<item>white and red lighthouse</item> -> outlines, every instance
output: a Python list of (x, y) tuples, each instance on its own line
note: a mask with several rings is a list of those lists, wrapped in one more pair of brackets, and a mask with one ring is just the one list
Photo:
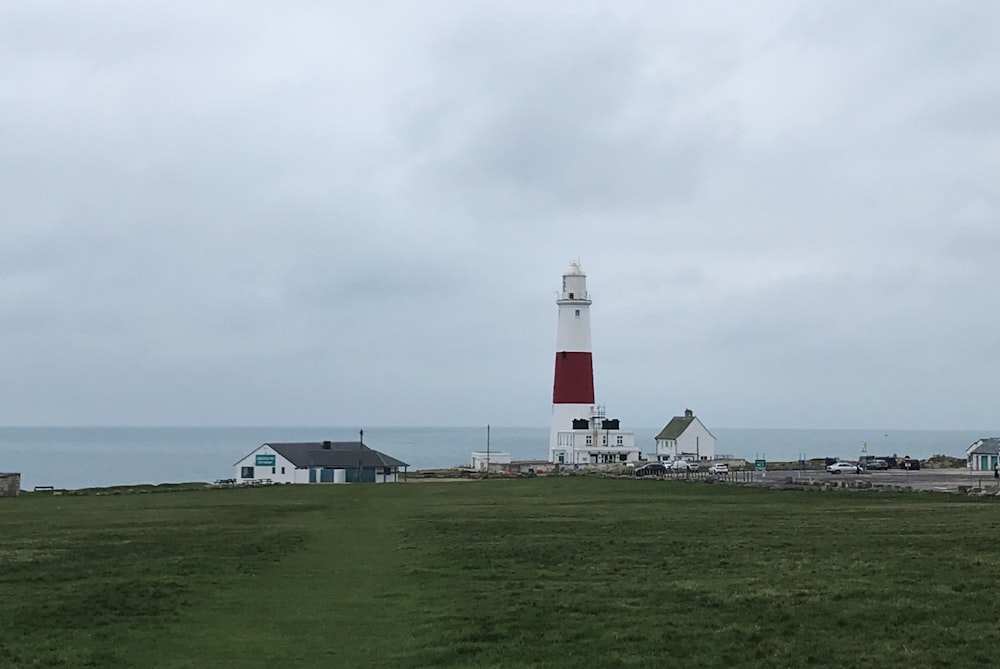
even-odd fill
[(590, 418), (595, 400), (590, 329), (590, 310), (591, 302), (586, 287), (586, 275), (575, 261), (562, 276), (562, 290), (557, 300), (558, 314), (551, 431), (550, 438), (550, 461), (558, 462), (557, 451), (562, 451), (567, 444), (559, 444), (559, 432), (573, 429), (573, 420)]
[(595, 405), (594, 380), (590, 328), (590, 300), (586, 284), (586, 275), (577, 262), (573, 262), (562, 277), (562, 291), (557, 299), (558, 318), (549, 455), (550, 462), (568, 464), (621, 462), (639, 459), (639, 452), (634, 446), (634, 433), (618, 430), (619, 420), (606, 420), (603, 409)]

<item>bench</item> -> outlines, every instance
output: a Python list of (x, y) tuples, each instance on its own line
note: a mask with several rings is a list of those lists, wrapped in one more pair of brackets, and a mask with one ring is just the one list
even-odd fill
[(50, 492), (54, 491), (54, 486), (41, 486), (37, 485), (32, 489), (36, 492), (44, 491), (48, 491)]

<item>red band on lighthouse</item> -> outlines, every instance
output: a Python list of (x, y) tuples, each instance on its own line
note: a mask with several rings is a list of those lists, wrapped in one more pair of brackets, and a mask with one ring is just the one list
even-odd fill
[(556, 353), (553, 399), (553, 404), (594, 404), (594, 388), (592, 358), (591, 352), (575, 352), (561, 351)]

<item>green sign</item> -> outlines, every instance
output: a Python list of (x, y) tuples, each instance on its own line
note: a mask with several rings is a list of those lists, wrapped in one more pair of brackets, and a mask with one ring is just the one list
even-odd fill
[(766, 466), (766, 460), (762, 459), (757, 459), (754, 466), (756, 471), (761, 471), (765, 470)]
[(255, 460), (255, 466), (275, 466), (275, 455), (271, 454), (257, 454)]

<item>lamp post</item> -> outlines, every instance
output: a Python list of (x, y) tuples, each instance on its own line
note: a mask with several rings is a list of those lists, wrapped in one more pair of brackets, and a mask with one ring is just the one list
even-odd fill
[(361, 482), (361, 477), (363, 454), (363, 434), (364, 432), (362, 428), (359, 432), (358, 465), (356, 475), (356, 482)]

